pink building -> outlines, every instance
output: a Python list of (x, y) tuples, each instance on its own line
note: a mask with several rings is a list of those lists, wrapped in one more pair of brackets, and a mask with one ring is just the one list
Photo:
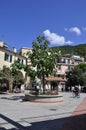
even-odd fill
[(70, 68), (72, 68), (76, 65), (77, 65), (82, 62), (84, 62), (84, 58), (82, 58), (79, 56), (74, 55), (71, 57), (60, 57), (58, 61), (57, 62), (57, 71), (55, 77), (58, 77), (63, 78), (63, 81), (59, 81), (59, 82), (58, 86), (59, 90), (64, 90), (65, 88), (65, 84), (66, 72), (70, 70), (72, 69)]

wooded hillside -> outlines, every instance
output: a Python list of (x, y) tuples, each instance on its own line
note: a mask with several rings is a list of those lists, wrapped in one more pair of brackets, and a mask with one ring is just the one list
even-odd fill
[(61, 55), (79, 55), (85, 58), (86, 58), (86, 44), (78, 44), (80, 45), (70, 46), (72, 45), (67, 45), (63, 46), (53, 47), (53, 49), (57, 49), (61, 50)]

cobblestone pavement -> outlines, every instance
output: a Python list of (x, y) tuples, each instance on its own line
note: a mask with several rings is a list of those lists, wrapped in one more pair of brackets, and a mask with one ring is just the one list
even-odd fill
[[(66, 125), (64, 124), (70, 124), (69, 121), (72, 120), (70, 119), (76, 115), (79, 116), (81, 114), (83, 114), (85, 119), (86, 119), (85, 115), (86, 113), (86, 109), (85, 105), (82, 105), (82, 101), (86, 102), (86, 93), (82, 93), (80, 94), (80, 98), (76, 97), (75, 99), (72, 94), (73, 93), (67, 92), (61, 92), (59, 93), (63, 95), (63, 102), (55, 103), (41, 103), (27, 102), (23, 100), (24, 96), (24, 94), (23, 93), (15, 94), (0, 94), (0, 130), (61, 130), (74, 130), (76, 129), (63, 129)], [(82, 107), (80, 109), (80, 106), (84, 106)], [(75, 128), (73, 127), (70, 125), (72, 127), (70, 128)], [(78, 113), (78, 115), (77, 114), (75, 113)], [(80, 118), (82, 118), (81, 116)]]

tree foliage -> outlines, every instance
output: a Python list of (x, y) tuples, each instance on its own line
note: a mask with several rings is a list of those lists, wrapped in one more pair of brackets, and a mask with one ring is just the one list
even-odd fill
[(23, 69), (24, 67), (24, 65), (18, 62), (20, 61), (16, 60), (11, 66), (11, 68), (13, 72), (19, 70)]
[(7, 79), (9, 83), (9, 92), (12, 92), (12, 87), (13, 81), (13, 77), (11, 69), (9, 67), (3, 66), (3, 69), (1, 69), (0, 74), (0, 75), (2, 78), (3, 79)]
[(76, 50), (78, 54), (79, 55), (86, 58), (86, 46), (80, 46), (80, 44), (77, 48), (77, 50)]
[(31, 66), (25, 65), (24, 68), (23, 68), (27, 75), (30, 76), (31, 80), (35, 80), (36, 73), (35, 70), (30, 67)]
[(46, 40), (44, 36), (40, 36), (36, 38), (38, 39), (32, 43), (33, 48), (32, 53), (29, 53), (28, 56), (30, 58), (32, 65), (32, 66), (36, 68), (36, 76), (42, 79), (43, 85), (44, 87), (45, 82), (44, 82), (45, 80), (45, 76), (49, 76), (49, 74), (51, 74), (55, 68), (56, 63), (57, 59), (57, 58), (59, 55), (59, 50), (53, 51), (53, 49), (49, 47), (49, 41)]
[(79, 44), (74, 46), (70, 45), (61, 46), (55, 47), (51, 47), (54, 49), (52, 50), (60, 49), (61, 51), (61, 55), (64, 56), (62, 55), (66, 56), (79, 55), (82, 57), (84, 57), (86, 61), (86, 44)]
[(2, 78), (3, 79), (7, 79), (9, 83), (9, 91), (12, 92), (13, 84), (14, 81), (18, 82), (17, 83), (21, 81), (24, 81), (24, 78), (22, 72), (21, 72), (17, 70), (14, 69), (16, 68), (12, 68), (4, 66), (3, 67), (1, 71), (0, 70), (0, 75)]
[[(71, 70), (70, 71), (66, 72), (66, 78), (67, 78), (67, 82), (69, 86), (75, 86), (75, 85), (79, 85), (79, 84), (83, 86), (85, 86), (85, 83), (86, 83), (85, 81), (86, 81), (86, 73), (84, 73), (84, 71), (86, 68), (84, 68), (84, 66), (82, 67), (82, 64), (80, 64), (74, 67), (74, 68)], [(84, 64), (83, 65), (84, 65)]]
[(74, 69), (76, 68), (73, 69), (66, 73), (67, 80), (70, 85), (70, 86), (74, 86), (80, 84), (81, 80), (81, 76), (82, 70), (80, 69)]
[(76, 68), (78, 68), (82, 70), (84, 74), (85, 72), (86, 74), (86, 63), (81, 63), (77, 65)]
[(4, 78), (9, 79), (7, 80), (12, 79), (13, 79), (13, 77), (11, 69), (9, 67), (3, 66), (3, 69), (1, 71), (1, 77)]
[(24, 65), (20, 63), (19, 62), (18, 60), (16, 61), (11, 65), (11, 69), (13, 77), (16, 82), (18, 82), (22, 81), (23, 82), (24, 81), (24, 77), (21, 71), (22, 68), (23, 70), (24, 66)]

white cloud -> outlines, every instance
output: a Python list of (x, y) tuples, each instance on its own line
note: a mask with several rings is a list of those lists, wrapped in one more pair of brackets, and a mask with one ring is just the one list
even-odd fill
[(71, 27), (69, 30), (69, 32), (75, 32), (78, 36), (81, 35), (81, 30), (77, 27)]
[(52, 44), (60, 45), (69, 44), (73, 43), (70, 41), (66, 41), (64, 36), (61, 36), (55, 33), (51, 33), (50, 30), (46, 29), (48, 30), (46, 30), (43, 32), (44, 36), (48, 39), (46, 40), (50, 40), (48, 41)]
[(66, 42), (66, 44), (70, 44), (69, 45), (73, 43), (73, 42), (69, 40), (69, 41)]

